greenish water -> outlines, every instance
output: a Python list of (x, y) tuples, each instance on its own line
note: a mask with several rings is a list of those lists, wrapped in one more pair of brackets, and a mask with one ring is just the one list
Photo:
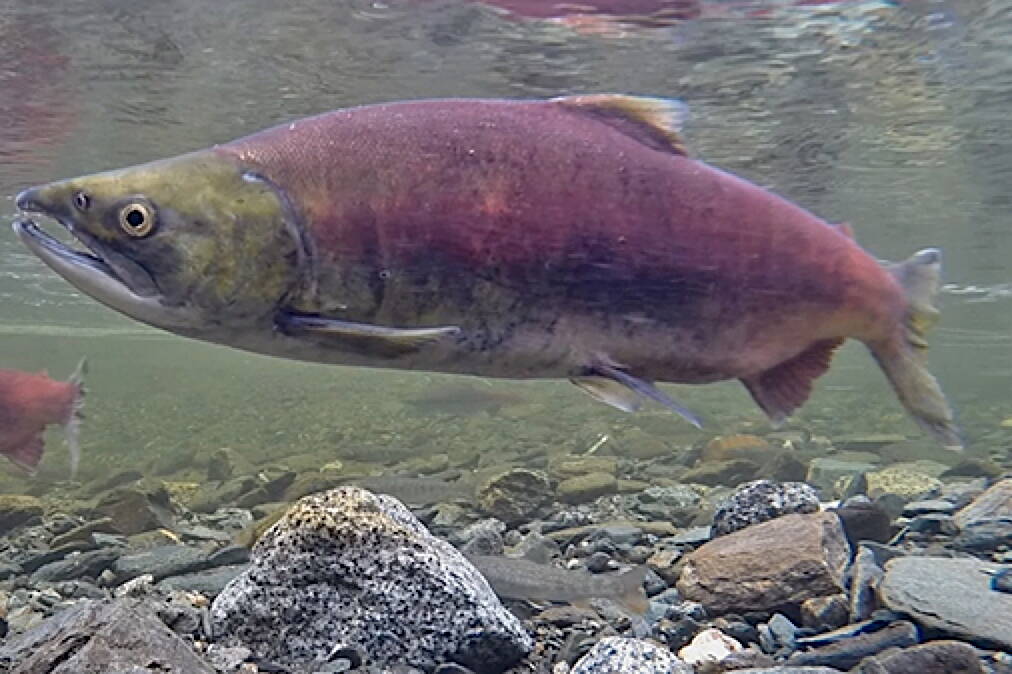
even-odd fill
[[(245, 1), (148, 3), (15, 0), (0, 4), (0, 221), (14, 216), (13, 194), (28, 185), (181, 153), (325, 109), (385, 100), (450, 96), (538, 97), (599, 90), (681, 97), (692, 109), (689, 142), (699, 157), (774, 189), (832, 221), (850, 221), (860, 242), (880, 258), (899, 259), (928, 244), (944, 248), (948, 286), (942, 298), (944, 319), (932, 338), (932, 367), (956, 406), (974, 453), (1008, 459), (1012, 430), (999, 424), (1012, 415), (1012, 234), (1008, 185), (1012, 184), (1012, 10), (1008, 2), (849, 2), (815, 6), (704, 4), (711, 16), (666, 27), (602, 35), (551, 22), (518, 19), (477, 3), (404, 0), (300, 3), (292, 7)], [(630, 417), (594, 402), (564, 382), (517, 383), (463, 380), (476, 391), (510, 395), (508, 404), (469, 405), (457, 379), (423, 373), (395, 373), (287, 362), (189, 341), (141, 326), (83, 297), (26, 252), (6, 226), (0, 232), (0, 367), (68, 374), (83, 355), (89, 357), (87, 416), (82, 431), (83, 479), (130, 467), (155, 475), (200, 476), (201, 459), (219, 447), (233, 447), (257, 463), (371, 460), (385, 465), (447, 453), (449, 465), (474, 469), (486, 461), (536, 463), (546, 452), (586, 450), (605, 436), (619, 455), (647, 434), (679, 451), (714, 434), (768, 429), (739, 384), (671, 388), (708, 422), (702, 433), (659, 409)], [(851, 345), (788, 428), (834, 437), (859, 433), (900, 433), (910, 438), (909, 454), (947, 460), (907, 419), (869, 356)], [(67, 460), (54, 431), (40, 481), (65, 478)], [(0, 465), (0, 487), (24, 488), (22, 477)], [(416, 402), (449, 389), (441, 404)]]

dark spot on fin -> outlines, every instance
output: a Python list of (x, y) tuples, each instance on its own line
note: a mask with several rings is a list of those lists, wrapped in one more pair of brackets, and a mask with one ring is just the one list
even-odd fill
[[(640, 407), (638, 397), (644, 397), (655, 401), (678, 414), (698, 428), (702, 428), (702, 423), (696, 415), (672, 399), (652, 383), (634, 376), (614, 365), (599, 360), (589, 367), (589, 376), (575, 378), (571, 380), (594, 397), (623, 411), (634, 412)], [(613, 384), (619, 384), (629, 390), (623, 391)], [(608, 384), (599, 380), (603, 379), (612, 381)]]
[(741, 380), (753, 398), (775, 425), (781, 423), (810, 396), (814, 380), (827, 371), (835, 351), (843, 342), (842, 338), (817, 341), (800, 354), (756, 376)]
[(595, 116), (626, 134), (650, 145), (680, 155), (687, 155), (686, 147), (681, 135), (681, 130), (688, 116), (688, 107), (679, 100), (614, 94), (595, 94), (554, 98), (550, 101), (578, 112)]
[(360, 352), (388, 355), (399, 355), (415, 351), (445, 337), (458, 334), (461, 330), (455, 326), (448, 326), (425, 328), (398, 328), (369, 324), (351, 322), (317, 316), (282, 312), (275, 318), (277, 327), (283, 332), (291, 336), (314, 336), (333, 340), (343, 346)]

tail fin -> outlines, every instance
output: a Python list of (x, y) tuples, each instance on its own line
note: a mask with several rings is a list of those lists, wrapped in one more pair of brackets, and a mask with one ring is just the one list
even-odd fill
[(633, 615), (644, 615), (650, 606), (643, 585), (650, 568), (644, 564), (623, 573), (617, 580), (619, 584), (618, 596), (612, 598)]
[(64, 425), (65, 438), (70, 456), (71, 480), (76, 477), (80, 461), (79, 430), (80, 422), (83, 417), (83, 399), (85, 392), (83, 384), (83, 378), (87, 371), (87, 365), (86, 358), (82, 358), (75, 370), (68, 380), (68, 383), (75, 387), (76, 391), (68, 410), (68, 415)]
[(904, 289), (908, 304), (903, 326), (890, 340), (868, 344), (872, 353), (884, 371), (902, 404), (918, 423), (941, 442), (948, 449), (959, 451), (964, 446), (951, 409), (937, 381), (927, 369), (927, 347), (926, 334), (938, 319), (939, 311), (933, 304), (940, 282), (941, 253), (938, 249), (928, 248), (918, 252), (904, 262), (889, 266), (889, 270)]

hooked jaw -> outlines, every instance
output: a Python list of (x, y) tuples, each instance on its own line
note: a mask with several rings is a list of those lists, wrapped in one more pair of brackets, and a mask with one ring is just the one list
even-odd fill
[[(144, 322), (161, 327), (174, 328), (193, 327), (193, 322), (185, 308), (165, 305), (162, 295), (153, 279), (141, 265), (112, 250), (95, 237), (75, 226), (71, 218), (61, 214), (60, 209), (49, 205), (43, 193), (48, 187), (27, 189), (16, 196), (16, 205), (23, 214), (12, 223), (12, 228), (27, 248), (58, 274), (84, 293), (114, 309)], [(88, 251), (80, 251), (66, 245), (46, 232), (31, 218), (29, 214), (39, 214), (55, 219), (86, 247)]]

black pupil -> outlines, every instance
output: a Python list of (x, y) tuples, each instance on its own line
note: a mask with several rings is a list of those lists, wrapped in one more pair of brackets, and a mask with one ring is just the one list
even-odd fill
[(139, 227), (143, 225), (145, 221), (145, 215), (140, 209), (132, 209), (126, 214), (125, 219), (128, 224), (133, 227)]
[(78, 193), (75, 198), (76, 198), (76, 204), (80, 209), (84, 210), (88, 205), (88, 196), (82, 193)]

